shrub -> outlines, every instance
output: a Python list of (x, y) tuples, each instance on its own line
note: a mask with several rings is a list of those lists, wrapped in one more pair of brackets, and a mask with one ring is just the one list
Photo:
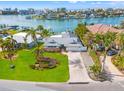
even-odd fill
[(40, 61), (34, 64), (36, 65), (31, 65), (29, 66), (33, 69), (40, 70), (44, 68), (53, 68), (57, 66), (58, 62), (57, 60), (47, 57), (42, 57), (38, 60)]
[(101, 72), (101, 66), (100, 68), (99, 64), (95, 64), (91, 66), (90, 67), (91, 72), (92, 71), (95, 76), (98, 76)]
[(122, 71), (123, 69), (124, 71), (124, 57), (122, 56), (114, 56), (112, 59), (113, 64), (116, 66), (117, 66), (118, 69)]

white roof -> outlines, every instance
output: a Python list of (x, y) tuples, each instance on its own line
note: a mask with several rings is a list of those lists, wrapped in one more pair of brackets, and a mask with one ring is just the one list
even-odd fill
[[(13, 40), (14, 38), (17, 42), (18, 43), (25, 43), (24, 38), (26, 37), (27, 33), (25, 32), (21, 32), (13, 35)], [(27, 35), (27, 43), (29, 43), (33, 42), (33, 40), (30, 34), (28, 37)], [(39, 35), (35, 36), (38, 38), (41, 36)]]
[[(78, 38), (78, 37), (73, 36), (73, 33), (71, 36), (71, 33), (67, 32), (62, 32), (62, 34), (58, 35), (54, 35), (50, 37), (44, 39), (44, 43), (46, 43), (43, 45), (48, 46), (52, 45), (51, 46), (53, 45), (51, 44), (55, 45), (59, 44), (57, 45), (62, 45), (65, 44), (63, 45), (67, 47), (68, 46), (74, 47), (73, 46), (77, 47), (81, 47), (82, 45)], [(57, 43), (49, 43), (53, 41)]]
[(54, 35), (50, 36), (55, 38), (56, 37), (62, 37), (62, 35)]
[(12, 35), (15, 36), (21, 36), (25, 37), (27, 34), (28, 33), (22, 32)]

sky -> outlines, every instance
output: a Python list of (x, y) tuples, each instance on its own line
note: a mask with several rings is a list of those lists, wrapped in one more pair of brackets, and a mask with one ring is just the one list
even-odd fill
[(23, 9), (32, 8), (39, 9), (48, 8), (52, 9), (66, 7), (64, 8), (71, 9), (79, 9), (94, 8), (124, 8), (124, 1), (0, 1), (0, 9), (7, 8), (16, 8)]

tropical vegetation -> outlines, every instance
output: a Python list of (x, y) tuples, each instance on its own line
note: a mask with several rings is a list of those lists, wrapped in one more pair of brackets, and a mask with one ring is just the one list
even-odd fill
[[(76, 35), (80, 38), (83, 44), (84, 44), (88, 47), (88, 51), (94, 62), (95, 63), (91, 66), (90, 67), (91, 72), (93, 72), (96, 77), (100, 75), (101, 75), (101, 73), (105, 72), (104, 65), (106, 58), (108, 50), (112, 49), (115, 48), (113, 49), (118, 49), (120, 50), (119, 54), (118, 52), (119, 56), (122, 56), (123, 53), (121, 53), (124, 48), (123, 46), (124, 44), (124, 33), (118, 33), (107, 31), (109, 32), (103, 33), (95, 33), (95, 34), (91, 32), (89, 32), (84, 24), (78, 24), (77, 28), (75, 30)], [(118, 66), (121, 65), (120, 67), (122, 69), (123, 66), (120, 64), (122, 63), (122, 59), (120, 57), (116, 57), (115, 59), (120, 58), (116, 61), (120, 60), (121, 62), (114, 62), (114, 64)], [(100, 60), (100, 56), (103, 56), (103, 64), (101, 64)], [(104, 48), (100, 51), (98, 51), (100, 47), (101, 46)]]
[(46, 69), (42, 70), (38, 71), (40, 70), (35, 70), (31, 68), (30, 69), (30, 65), (35, 64), (36, 59), (35, 58), (34, 50), (30, 49), (32, 50), (27, 50), (23, 49), (25, 50), (20, 50), (17, 52), (18, 56), (14, 61), (13, 59), (13, 65), (14, 63), (15, 67), (14, 69), (10, 69), (10, 61), (9, 63), (7, 59), (0, 59), (0, 79), (18, 80), (29, 81), (46, 82), (65, 82), (69, 79), (68, 62), (68, 57), (65, 55), (60, 54), (62, 53), (54, 53), (44, 52), (43, 56), (55, 59), (59, 62), (59, 66), (55, 67), (57, 68), (51, 69)]
[[(61, 52), (56, 52), (52, 53), (44, 51), (43, 47), (43, 43), (39, 42), (37, 38), (37, 35), (39, 35), (43, 38), (42, 39), (51, 35), (52, 34), (49, 30), (45, 29), (42, 25), (40, 25), (35, 29), (33, 28), (26, 30), (27, 35), (24, 38), (25, 43), (25, 47), (21, 48), (21, 49), (17, 47), (17, 43), (16, 40), (13, 39), (13, 34), (7, 33), (11, 36), (3, 40), (4, 39), (0, 38), (0, 46), (2, 50), (0, 53), (0, 69), (1, 67), (0, 74), (1, 72), (0, 78), (3, 79), (22, 80), (35, 81), (54, 82), (63, 82), (67, 81), (69, 77), (68, 74), (68, 60), (67, 56), (60, 53)], [(28, 48), (27, 40), (28, 36), (31, 36), (35, 45), (34, 47), (30, 48)], [(43, 69), (46, 68), (45, 70)]]

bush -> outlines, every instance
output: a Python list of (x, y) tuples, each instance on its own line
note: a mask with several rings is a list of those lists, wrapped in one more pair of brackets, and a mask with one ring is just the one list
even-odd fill
[(118, 69), (122, 71), (123, 69), (124, 71), (124, 57), (122, 56), (114, 56), (112, 59), (113, 64), (116, 66), (117, 66)]
[(101, 72), (101, 66), (100, 68), (99, 64), (95, 64), (91, 66), (90, 67), (91, 72), (92, 71), (95, 76), (98, 76)]
[(57, 60), (47, 57), (41, 57), (39, 60), (39, 62), (37, 62), (33, 65), (31, 65), (29, 66), (33, 69), (40, 70), (44, 68), (53, 68), (57, 66), (58, 62)]

